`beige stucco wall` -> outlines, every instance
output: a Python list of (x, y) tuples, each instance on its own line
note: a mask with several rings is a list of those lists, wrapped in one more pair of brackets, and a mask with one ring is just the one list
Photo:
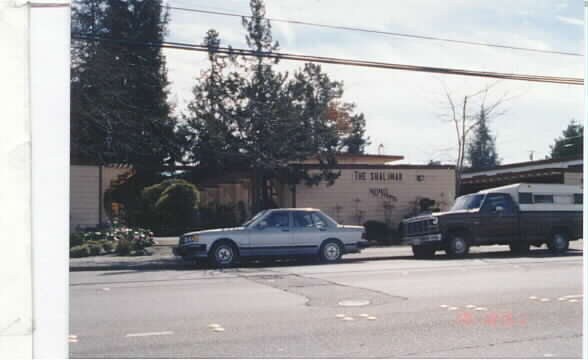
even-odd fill
[(88, 227), (95, 226), (99, 221), (99, 170), (98, 166), (76, 166), (70, 166), (70, 229), (74, 230), (77, 227)]
[[(106, 222), (107, 216), (103, 206), (100, 210), (100, 173), (99, 166), (73, 165), (70, 168), (70, 230), (74, 230), (78, 227), (93, 227), (99, 224), (100, 220), (99, 211), (102, 211), (102, 220)], [(128, 168), (120, 168), (102, 167), (102, 197), (107, 189), (111, 186), (112, 181), (116, 180), (119, 176), (132, 170)]]
[[(341, 223), (350, 224), (359, 224), (369, 220), (385, 221), (388, 213), (391, 224), (396, 226), (403, 217), (414, 210), (417, 198), (430, 198), (440, 203), (441, 210), (445, 210), (452, 206), (455, 196), (455, 178), (453, 169), (438, 169), (422, 167), (418, 168), (360, 169), (341, 169), (341, 175), (334, 185), (329, 187), (324, 184), (313, 187), (309, 187), (305, 185), (296, 185), (296, 207), (308, 207), (319, 208)], [(394, 197), (396, 201), (388, 200), (393, 207), (390, 211), (385, 211), (384, 204), (386, 198), (382, 195), (382, 191)], [(283, 186), (282, 191), (282, 197), (285, 201), (282, 206), (292, 206), (288, 189)], [(385, 180), (379, 179), (371, 173), (383, 173)], [(356, 172), (364, 173), (364, 177), (358, 177)], [(357, 217), (358, 212), (363, 212), (361, 218)], [(417, 176), (422, 176), (422, 181), (417, 181)]]
[(582, 185), (583, 181), (583, 174), (580, 172), (565, 172), (564, 175), (564, 184), (575, 185)]

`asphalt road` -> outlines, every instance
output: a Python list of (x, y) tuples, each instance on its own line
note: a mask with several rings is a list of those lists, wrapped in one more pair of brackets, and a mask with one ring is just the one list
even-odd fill
[(440, 255), (431, 260), (412, 259), (409, 248), (385, 249), (368, 249), (360, 255), (349, 255), (339, 264), (323, 265), (310, 261), (252, 264), (222, 271), (198, 267), (189, 270), (84, 272), (71, 273), (70, 302), (70, 353), (73, 358), (95, 357), (156, 357), (175, 358), (190, 357), (223, 358), (346, 357), (484, 358), (580, 358), (582, 354), (582, 327), (583, 303), (581, 243), (575, 242), (568, 255), (553, 257), (545, 250), (535, 250), (527, 257), (512, 257), (503, 246), (479, 248), (466, 259), (452, 260)]

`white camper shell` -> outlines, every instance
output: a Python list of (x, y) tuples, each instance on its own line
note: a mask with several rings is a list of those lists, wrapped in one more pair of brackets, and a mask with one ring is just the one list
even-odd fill
[(483, 190), (478, 192), (478, 194), (497, 193), (508, 193), (517, 204), (522, 212), (533, 211), (583, 211), (583, 192), (582, 185), (550, 184), (519, 183), (510, 185)]

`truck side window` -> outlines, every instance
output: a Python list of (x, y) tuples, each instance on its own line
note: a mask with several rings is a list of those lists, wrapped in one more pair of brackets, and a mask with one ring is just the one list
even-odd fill
[(535, 194), (533, 199), (535, 204), (546, 203), (552, 204), (554, 203), (554, 199), (553, 195)]
[(508, 195), (504, 194), (499, 194), (489, 193), (484, 201), (483, 210), (486, 212), (493, 212), (497, 206), (503, 207), (503, 213), (508, 214), (513, 214), (514, 212), (513, 204), (511, 199)]
[(526, 193), (522, 192), (520, 193), (519, 194), (519, 203), (522, 204), (532, 204), (533, 200), (532, 197), (532, 193)]

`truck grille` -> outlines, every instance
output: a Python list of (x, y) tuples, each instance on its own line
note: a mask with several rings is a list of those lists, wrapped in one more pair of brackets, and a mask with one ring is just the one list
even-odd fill
[(427, 234), (437, 232), (439, 231), (439, 226), (434, 224), (432, 219), (426, 219), (428, 220), (417, 221), (406, 223), (404, 225), (404, 232), (405, 236), (412, 236), (422, 234)]

